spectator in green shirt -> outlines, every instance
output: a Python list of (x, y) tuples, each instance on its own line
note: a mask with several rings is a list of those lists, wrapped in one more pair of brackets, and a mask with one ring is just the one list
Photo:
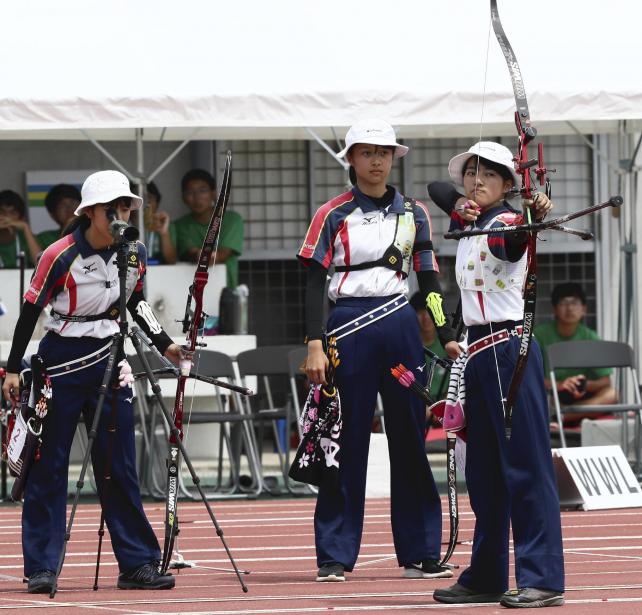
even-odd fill
[(58, 226), (58, 229), (51, 229), (43, 231), (37, 235), (37, 241), (43, 251), (60, 238), (63, 230), (75, 217), (74, 213), (81, 201), (81, 194), (77, 187), (69, 184), (57, 184), (50, 189), (45, 198), (45, 206), (50, 216)]
[(2, 190), (0, 194), (0, 267), (9, 268), (17, 268), (17, 252), (24, 251), (27, 265), (33, 265), (42, 250), (31, 230), (26, 218), (26, 208), (22, 197), (12, 190)]
[[(191, 212), (175, 221), (176, 235), (176, 246), (179, 260), (196, 263), (205, 237), (216, 199), (216, 184), (212, 175), (203, 169), (193, 169), (185, 174), (181, 181), (181, 185), (183, 200)], [(234, 289), (238, 284), (238, 258), (242, 252), (243, 236), (243, 220), (238, 213), (227, 210), (222, 221), (217, 250), (212, 258), (216, 264), (225, 263), (227, 271), (227, 286)]]
[[(162, 264), (173, 264), (177, 262), (176, 239), (176, 230), (175, 225), (171, 224), (169, 214), (159, 210), (161, 199), (161, 194), (154, 182), (148, 182), (146, 189), (146, 203), (143, 214), (147, 232), (146, 245), (148, 258), (147, 265)], [(130, 190), (136, 194), (136, 186), (130, 183)]]
[[(586, 313), (586, 295), (581, 286), (573, 281), (554, 286), (551, 297), (554, 320), (535, 327), (534, 334), (542, 350), (544, 361), (544, 373), (546, 377), (550, 373), (546, 348), (555, 343), (569, 341), (600, 340), (596, 332), (585, 325), (582, 321)], [(610, 376), (613, 371), (607, 367), (581, 370), (573, 369), (556, 369), (556, 379), (559, 398), (562, 405), (609, 405), (617, 402), (617, 393), (612, 385)], [(596, 418), (596, 413), (583, 415), (574, 414), (565, 418), (564, 422), (565, 426), (578, 424), (585, 417)], [(547, 377), (544, 382), (550, 391), (551, 381)]]

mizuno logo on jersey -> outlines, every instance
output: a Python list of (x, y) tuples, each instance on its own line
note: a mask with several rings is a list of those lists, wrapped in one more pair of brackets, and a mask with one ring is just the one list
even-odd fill
[(364, 217), (362, 224), (363, 225), (367, 225), (371, 224), (376, 221), (377, 217), (378, 216), (372, 216), (370, 217)]
[(95, 264), (91, 264), (89, 265), (83, 266), (83, 272), (86, 274), (88, 274), (97, 270), (97, 268)]

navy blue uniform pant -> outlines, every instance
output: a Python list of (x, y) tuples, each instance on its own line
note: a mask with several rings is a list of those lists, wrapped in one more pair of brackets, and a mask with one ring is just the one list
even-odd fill
[[(424, 442), (425, 406), (420, 398), (398, 383), (389, 371), (401, 361), (425, 382), (425, 370), (417, 371), (425, 362), (415, 310), (407, 305), (397, 311), (339, 340), (338, 347), (340, 362), (336, 376), (342, 404), (343, 419), (339, 488), (321, 487), (318, 496), (314, 521), (318, 565), (340, 563), (349, 571), (353, 569), (359, 552), (363, 526), (367, 463), (371, 429), (377, 394), (381, 391), (389, 450), (391, 474), (391, 520), (396, 554), (400, 565), (428, 559), (439, 559), (441, 538), (441, 509), (440, 500), (427, 459)], [(327, 322), (329, 331), (367, 312), (391, 298), (340, 299)]]
[[(26, 485), (22, 522), (22, 536), (24, 560), (24, 572), (26, 576), (43, 569), (56, 570), (65, 535), (69, 455), (74, 434), (81, 412), (88, 429), (92, 421), (106, 365), (106, 359), (94, 365), (52, 379), (53, 397), (52, 409), (45, 419), (40, 460), (34, 464)], [(113, 435), (110, 480), (104, 480), (108, 441), (107, 427), (111, 410), (111, 389), (104, 404), (96, 440), (92, 449), (92, 462), (100, 499), (105, 515), (114, 552), (121, 571), (129, 571), (141, 565), (160, 558), (159, 544), (143, 511), (135, 464), (134, 421), (131, 401), (132, 389), (127, 387), (119, 390), (116, 417), (116, 431)], [(39, 351), (47, 366), (58, 365), (92, 353), (110, 341), (93, 338), (64, 338), (49, 332), (41, 342)]]
[[(482, 351), (470, 358), (465, 371), (467, 436), (466, 479), (471, 505), (476, 517), (471, 564), (459, 577), (461, 585), (488, 593), (505, 592), (508, 588), (509, 552), (509, 531), (512, 523), (517, 586), (564, 591), (564, 568), (559, 503), (550, 447), (548, 406), (543, 381), (542, 357), (537, 342), (533, 340), (523, 378), (512, 413), (512, 434), (509, 442), (505, 436), (504, 418), (494, 351), (495, 350), (503, 394), (507, 394), (519, 349), (520, 337), (512, 336), (508, 341)], [(477, 326), (469, 328), (469, 343), (490, 333), (489, 326)], [(493, 331), (514, 327), (515, 322), (493, 323)]]

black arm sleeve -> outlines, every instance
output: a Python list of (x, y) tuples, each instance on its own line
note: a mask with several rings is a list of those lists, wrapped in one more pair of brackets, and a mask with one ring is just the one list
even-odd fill
[(318, 263), (311, 261), (308, 267), (307, 274), (306, 294), (305, 303), (305, 319), (307, 339), (323, 339), (323, 310), (324, 294), (327, 270)]
[(21, 362), (38, 320), (39, 316), (42, 311), (41, 307), (26, 301), (22, 305), (21, 312), (15, 327), (11, 349), (7, 362), (7, 371), (10, 373), (19, 373), (21, 368)]
[(430, 198), (434, 201), (437, 206), (449, 216), (452, 212), (458, 199), (463, 197), (463, 195), (459, 193), (451, 183), (439, 181), (429, 183), (427, 187)]
[(443, 299), (437, 273), (434, 271), (418, 271), (417, 276), (420, 292), (426, 299), (426, 307), (435, 325), (440, 342), (444, 346), (451, 341), (455, 341), (455, 333), (443, 308)]
[(527, 233), (523, 232), (518, 232), (516, 233), (505, 233), (504, 237), (506, 254), (507, 258), (509, 262), (517, 262), (522, 257), (527, 246)]
[(169, 345), (173, 343), (171, 339), (163, 329), (153, 313), (151, 306), (147, 303), (142, 290), (135, 290), (127, 303), (128, 310), (136, 322), (150, 339), (156, 348), (163, 354)]

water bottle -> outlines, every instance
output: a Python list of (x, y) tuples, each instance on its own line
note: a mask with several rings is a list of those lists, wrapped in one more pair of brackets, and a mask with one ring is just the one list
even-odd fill
[(233, 290), (227, 287), (222, 290), (220, 301), (218, 331), (221, 334), (243, 335), (248, 333), (248, 302), (249, 290), (246, 285), (241, 285)]
[(234, 333), (240, 335), (244, 335), (248, 334), (248, 304), (249, 288), (244, 284), (240, 284), (234, 291), (235, 300), (234, 321)]

